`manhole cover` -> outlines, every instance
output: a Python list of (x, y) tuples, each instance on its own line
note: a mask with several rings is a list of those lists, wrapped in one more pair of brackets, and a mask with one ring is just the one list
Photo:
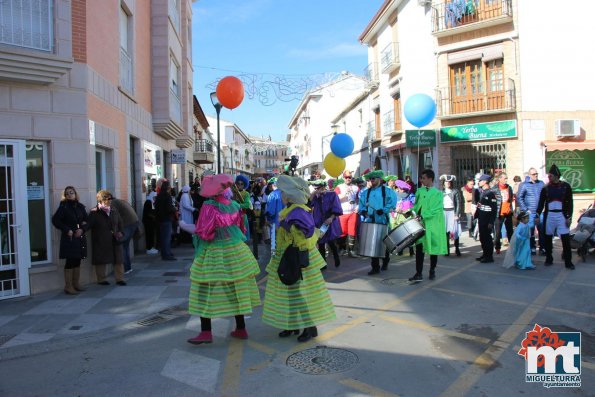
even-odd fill
[(150, 326), (165, 322), (168, 320), (167, 318), (159, 315), (155, 315), (148, 318), (146, 318), (137, 322), (137, 324), (144, 326)]
[(187, 273), (185, 272), (166, 272), (162, 274), (163, 276), (178, 277), (183, 277), (187, 275)]
[(350, 351), (336, 348), (329, 348), (320, 346), (313, 349), (309, 349), (295, 353), (288, 357), (286, 364), (298, 372), (311, 375), (320, 375), (343, 372), (348, 370), (357, 364), (359, 360), (357, 355)]

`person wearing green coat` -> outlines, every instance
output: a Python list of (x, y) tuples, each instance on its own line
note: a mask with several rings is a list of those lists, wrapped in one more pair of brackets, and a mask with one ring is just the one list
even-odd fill
[(421, 172), (421, 179), (422, 186), (417, 191), (416, 196), (416, 200), (413, 210), (422, 220), (424, 224), (425, 232), (424, 236), (417, 241), (416, 252), (416, 274), (408, 280), (412, 282), (418, 282), (423, 280), (422, 272), (425, 253), (430, 254), (430, 265), (429, 280), (435, 279), (435, 271), (438, 255), (445, 255), (447, 252), (447, 246), (444, 237), (445, 224), (444, 217), (443, 195), (441, 191), (433, 187), (434, 183), (435, 175), (434, 171), (427, 169)]

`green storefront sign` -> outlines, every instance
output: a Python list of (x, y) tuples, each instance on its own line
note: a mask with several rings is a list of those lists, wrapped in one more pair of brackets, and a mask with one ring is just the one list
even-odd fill
[(570, 184), (574, 192), (580, 192), (584, 193), (595, 192), (595, 150), (555, 150), (546, 152), (546, 170), (548, 170), (554, 162), (559, 168), (562, 174), (562, 178)]
[(486, 123), (482, 123), (445, 127), (440, 129), (440, 136), (441, 142), (479, 141), (517, 137), (517, 133), (516, 120), (511, 120), (507, 121), (494, 122)]
[(424, 130), (406, 130), (406, 148), (429, 147), (436, 147), (436, 131), (432, 129), (426, 129)]

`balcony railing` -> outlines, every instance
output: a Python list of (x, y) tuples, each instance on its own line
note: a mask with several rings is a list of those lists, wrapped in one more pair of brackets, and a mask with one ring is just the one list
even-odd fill
[[(487, 91), (482, 85), (476, 94), (467, 93), (459, 87), (441, 87), (436, 90), (437, 116), (441, 118), (468, 117), (480, 114), (501, 113), (511, 112), (516, 110), (516, 91), (513, 79), (507, 79), (505, 85), (499, 90), (493, 90)], [(493, 84), (489, 82), (486, 84)]]
[(45, 51), (52, 51), (53, 37), (53, 29), (52, 0), (22, 0), (20, 1), (0, 1), (0, 44), (5, 44)]
[(487, 26), (512, 20), (512, 0), (453, 0), (442, 3), (432, 5), (432, 19), (433, 33), (445, 32), (451, 29), (467, 27), (471, 29), (475, 27), (480, 27)]
[(380, 139), (378, 132), (376, 129), (376, 126), (375, 121), (369, 121), (367, 125), (367, 131), (368, 139), (372, 141), (379, 139)]
[(204, 139), (196, 139), (195, 142), (194, 151), (197, 152), (208, 152), (212, 153), (213, 151), (213, 144), (211, 141)]
[(400, 67), (399, 47), (397, 42), (390, 42), (381, 52), (381, 60), (380, 58), (381, 69), (383, 73), (390, 73), (396, 70)]
[(204, 139), (196, 139), (194, 147), (193, 158), (194, 162), (200, 164), (212, 164), (214, 161), (213, 143), (211, 141)]
[(120, 86), (130, 94), (134, 93), (133, 76), (133, 72), (132, 61), (124, 48), (120, 48)]
[(395, 129), (394, 118), (394, 111), (391, 110), (391, 111), (384, 113), (383, 118), (383, 132), (385, 135), (393, 133)]
[(372, 83), (376, 83), (376, 85), (379, 81), (378, 64), (374, 62), (368, 65), (364, 70), (364, 76)]

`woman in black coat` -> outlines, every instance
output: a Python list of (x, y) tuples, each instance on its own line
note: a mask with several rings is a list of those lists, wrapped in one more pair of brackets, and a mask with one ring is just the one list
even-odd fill
[(117, 285), (126, 285), (124, 278), (123, 251), (121, 240), (123, 236), (123, 222), (119, 213), (115, 207), (111, 206), (112, 194), (106, 190), (100, 190), (97, 194), (97, 206), (91, 209), (88, 219), (88, 229), (92, 231), (92, 242), (93, 246), (92, 259), (92, 263), (95, 269), (98, 285), (107, 285), (111, 284), (106, 280), (106, 272), (108, 264), (113, 264), (114, 276)]
[(61, 231), (59, 258), (66, 260), (64, 269), (65, 285), (64, 290), (66, 294), (75, 295), (84, 290), (79, 284), (81, 260), (87, 257), (87, 243), (84, 228), (87, 223), (87, 214), (85, 206), (79, 202), (79, 197), (74, 187), (68, 185), (63, 192), (60, 204), (52, 218), (52, 222), (55, 227)]

